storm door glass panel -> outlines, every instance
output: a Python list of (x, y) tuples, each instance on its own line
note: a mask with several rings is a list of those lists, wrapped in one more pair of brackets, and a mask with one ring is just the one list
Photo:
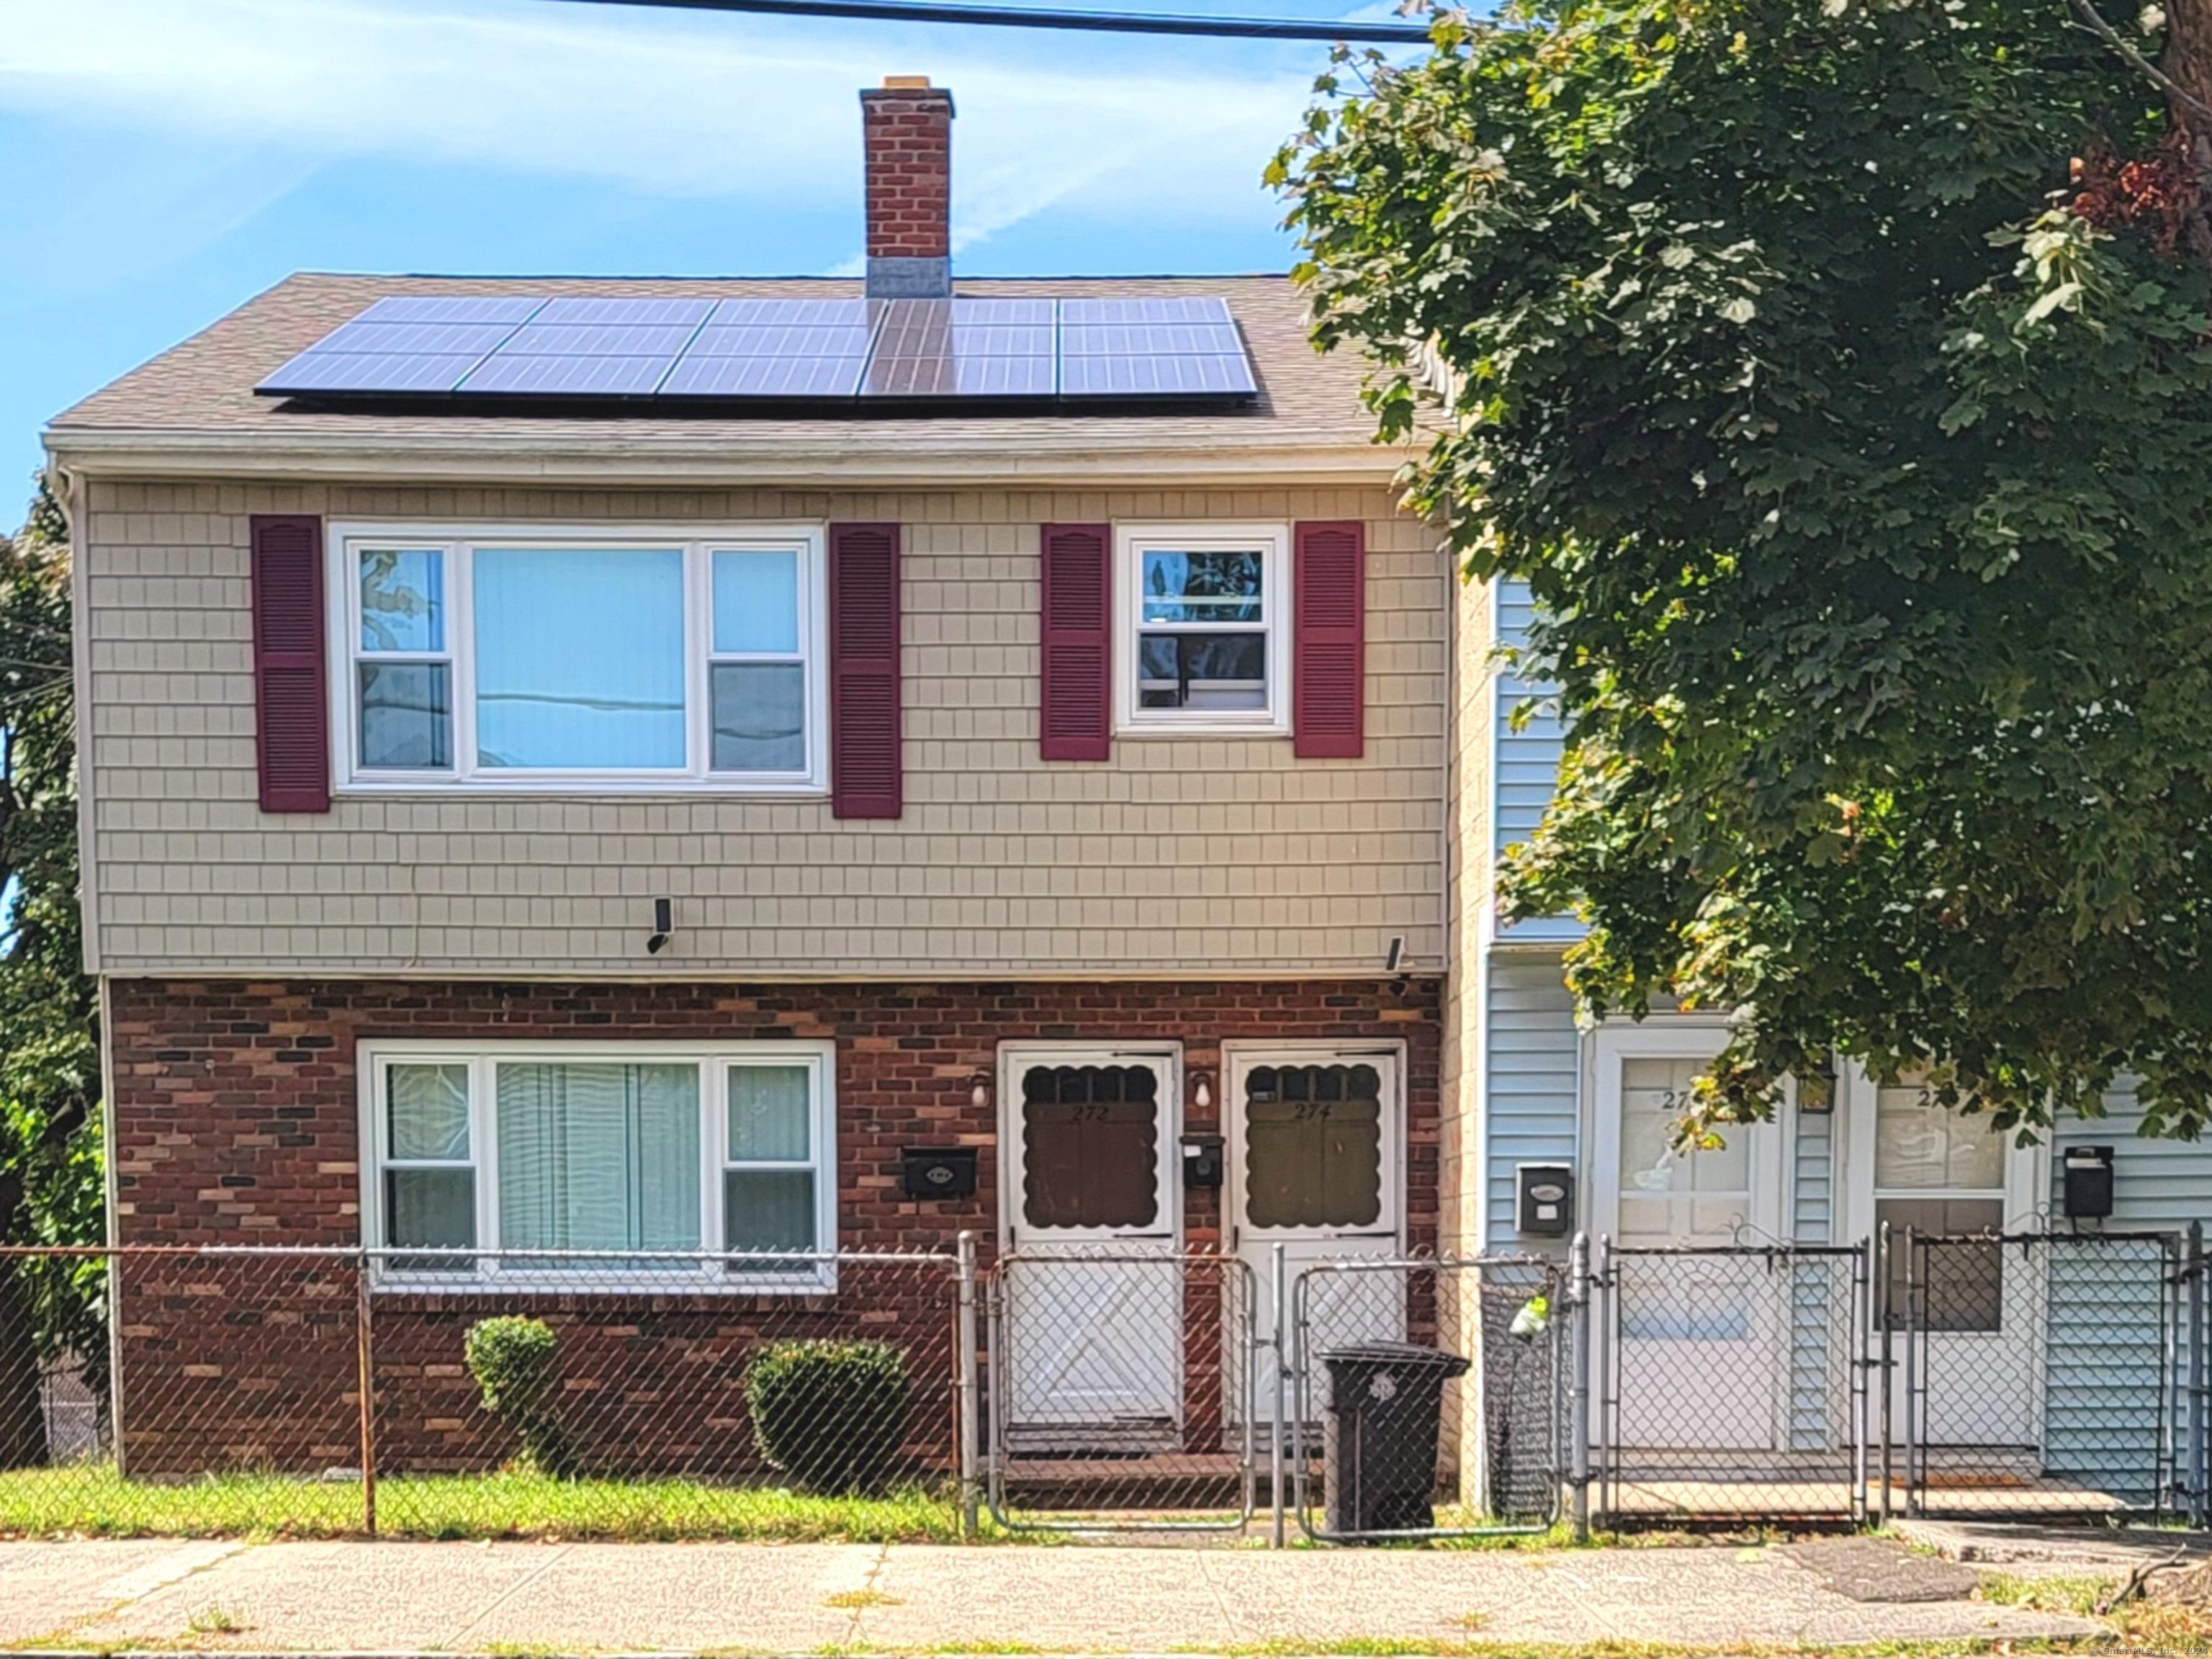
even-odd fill
[(734, 1252), (811, 1251), (817, 1249), (817, 1179), (812, 1142), (812, 1071), (804, 1066), (748, 1065), (727, 1068), (728, 1161), (724, 1171), (725, 1248)]
[(1717, 1148), (1683, 1152), (1674, 1146), (1677, 1123), (1692, 1105), (1692, 1085), (1709, 1062), (1693, 1057), (1629, 1057), (1621, 1060), (1619, 1242), (1630, 1248), (1694, 1243), (1728, 1243), (1751, 1212), (1749, 1125), (1723, 1126), (1723, 1144)]
[(1905, 1237), (1907, 1228), (1923, 1237), (1949, 1237), (2002, 1232), (2004, 1222), (2008, 1137), (1985, 1115), (1946, 1109), (1918, 1085), (1909, 1081), (1875, 1091), (1875, 1224), (1889, 1224), (1893, 1242), (1889, 1270), (1890, 1305), (1895, 1322), (1905, 1322), (1915, 1254), (1923, 1273), (1921, 1319), (1924, 1329), (1944, 1332), (1997, 1332), (2002, 1323), (2004, 1252), (1993, 1238), (1908, 1251)]
[[(1724, 1126), (1725, 1143), (1719, 1148), (1683, 1152), (1674, 1146), (1676, 1126), (1692, 1104), (1692, 1084), (1710, 1062), (1699, 1058), (1638, 1056), (1621, 1060), (1618, 1243), (1629, 1249), (1735, 1243), (1737, 1226), (1752, 1214), (1750, 1126)], [(1738, 1341), (1752, 1334), (1756, 1316), (1754, 1277), (1737, 1257), (1680, 1257), (1662, 1269), (1638, 1274), (1640, 1293), (1621, 1316), (1622, 1336), (1648, 1341)]]
[[(476, 1177), (471, 1142), (468, 1067), (459, 1064), (392, 1064), (386, 1069), (385, 1235), (389, 1245), (439, 1250), (470, 1249), (476, 1244)], [(467, 1266), (451, 1259), (408, 1258), (395, 1264), (405, 1270)]]
[(1141, 708), (1257, 712), (1268, 708), (1266, 556), (1260, 549), (1196, 550), (1146, 548), (1139, 556), (1138, 708)]
[(473, 557), (473, 593), (477, 764), (483, 768), (592, 770), (681, 769), (687, 764), (684, 554), (678, 550), (477, 549)]
[(1138, 1229), (1153, 1226), (1159, 1215), (1160, 1101), (1158, 1073), (1144, 1066), (1032, 1066), (1022, 1075), (1024, 1221), (1033, 1228)]
[(632, 1249), (693, 1251), (700, 1249), (700, 1080), (694, 1064), (501, 1063), (496, 1069), (495, 1099), (501, 1244), (510, 1249), (609, 1250)]
[(1382, 1213), (1382, 1110), (1380, 1075), (1372, 1066), (1255, 1066), (1247, 1076), (1245, 1105), (1246, 1219), (1254, 1228), (1364, 1228), (1377, 1224)]

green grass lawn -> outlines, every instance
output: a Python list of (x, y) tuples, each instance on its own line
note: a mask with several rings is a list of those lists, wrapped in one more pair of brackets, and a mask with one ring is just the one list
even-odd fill
[[(749, 1540), (951, 1542), (958, 1540), (957, 1510), (950, 1498), (917, 1488), (873, 1498), (818, 1498), (781, 1490), (720, 1487), (683, 1480), (558, 1480), (517, 1472), (490, 1475), (386, 1478), (376, 1486), (379, 1534), (416, 1539), (554, 1538), (653, 1540)], [(0, 1536), (340, 1537), (362, 1532), (362, 1493), (358, 1484), (246, 1474), (208, 1476), (179, 1485), (126, 1480), (106, 1465), (0, 1472)]]

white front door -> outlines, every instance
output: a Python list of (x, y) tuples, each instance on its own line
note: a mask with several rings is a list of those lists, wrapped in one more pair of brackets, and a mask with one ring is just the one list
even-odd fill
[(1780, 1237), (1784, 1183), (1780, 1127), (1771, 1122), (1722, 1127), (1719, 1146), (1686, 1152), (1674, 1147), (1675, 1126), (1691, 1105), (1691, 1085), (1726, 1041), (1720, 1025), (1656, 1018), (1644, 1024), (1604, 1024), (1594, 1036), (1591, 1137), (1592, 1232), (1609, 1236), (1615, 1249), (1617, 1430), (1620, 1445), (1651, 1449), (1771, 1449), (1781, 1444), (1788, 1364), (1784, 1276), (1771, 1273), (1757, 1255), (1638, 1255), (1697, 1246), (1768, 1245)]
[(2033, 1448), (2040, 1441), (2040, 1354), (2045, 1299), (2039, 1255), (1991, 1242), (1946, 1243), (1910, 1254), (1907, 1233), (1941, 1238), (2039, 1228), (2045, 1164), (2039, 1147), (2019, 1148), (1984, 1115), (1956, 1113), (1941, 1107), (1916, 1083), (1880, 1086), (1858, 1072), (1846, 1079), (1853, 1215), (1868, 1231), (1889, 1224), (1892, 1243), (1889, 1286), (1893, 1329), (1906, 1329), (1908, 1297), (1916, 1300), (1920, 1330), (1910, 1372), (1900, 1348), (1893, 1376), (1892, 1419), (1903, 1432), (1909, 1376), (1918, 1382), (1927, 1409), (1916, 1437), (1932, 1447)]
[(999, 1089), (1002, 1128), (1002, 1291), (1009, 1436), (1078, 1449), (1172, 1443), (1181, 1422), (1183, 1332), (1178, 1137), (1182, 1081), (1179, 1050), (1170, 1044), (1097, 1049), (1012, 1043), (1001, 1046)]
[[(1253, 1329), (1263, 1334), (1276, 1328), (1272, 1260), (1276, 1244), (1285, 1247), (1286, 1283), (1294, 1287), (1316, 1261), (1393, 1256), (1401, 1249), (1401, 1162), (1404, 1130), (1402, 1052), (1398, 1047), (1224, 1044), (1225, 1212), (1234, 1250), (1249, 1270), (1230, 1286), (1231, 1296), (1248, 1287), (1255, 1300)], [(1406, 1285), (1402, 1273), (1316, 1273), (1302, 1302), (1316, 1346), (1406, 1336)], [(1273, 1389), (1260, 1387), (1255, 1420), (1273, 1421)], [(1285, 1360), (1297, 1367), (1296, 1330), (1285, 1325)], [(1231, 1407), (1242, 1421), (1237, 1390), (1231, 1389)]]

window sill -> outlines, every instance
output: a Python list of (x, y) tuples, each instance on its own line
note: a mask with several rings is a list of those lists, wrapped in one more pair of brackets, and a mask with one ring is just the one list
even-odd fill
[(1218, 738), (1231, 737), (1260, 739), (1288, 740), (1294, 735), (1289, 726), (1278, 724), (1206, 722), (1147, 724), (1117, 725), (1114, 733), (1116, 739), (1175, 738), (1194, 737)]
[(509, 781), (354, 780), (333, 786), (333, 795), (342, 797), (435, 799), (445, 798), (474, 799), (530, 797), (569, 799), (613, 798), (696, 798), (702, 796), (728, 796), (775, 799), (827, 799), (831, 793), (826, 785), (780, 781), (767, 782), (686, 780), (587, 781), (571, 779), (534, 779)]
[(438, 1302), (490, 1297), (663, 1299), (781, 1298), (827, 1297), (836, 1293), (838, 1275), (833, 1264), (804, 1273), (778, 1275), (674, 1273), (654, 1275), (562, 1273), (481, 1273), (473, 1275), (402, 1273), (383, 1268), (372, 1273), (370, 1290), (380, 1297)]

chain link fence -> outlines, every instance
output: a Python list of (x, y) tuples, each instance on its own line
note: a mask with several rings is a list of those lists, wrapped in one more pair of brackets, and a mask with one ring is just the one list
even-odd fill
[[(130, 1248), (91, 1255), (106, 1267), (110, 1352), (40, 1354), (34, 1390), (0, 1396), (0, 1421), (35, 1410), (39, 1433), (0, 1440), (0, 1534), (58, 1531), (661, 1537), (849, 1534), (953, 1538), (963, 1529), (963, 1413), (975, 1368), (957, 1363), (961, 1329), (975, 1330), (963, 1258), (951, 1254), (793, 1255)], [(0, 1271), (39, 1255), (15, 1250)]]
[[(1599, 1249), (1595, 1271), (1543, 1257), (1279, 1259), (1260, 1274), (1238, 1256), (1136, 1250), (1022, 1250), (979, 1270), (973, 1251), (762, 1256), (161, 1247), (0, 1254), (0, 1533), (960, 1538), (989, 1517), (1007, 1530), (1082, 1534), (1304, 1532), (1321, 1540), (1433, 1537), (1585, 1526), (1876, 1519), (1899, 1507), (1929, 1515), (2212, 1520), (2212, 1271), (2191, 1234), (1893, 1235), (1862, 1247)], [(24, 1291), (59, 1274), (100, 1317), (42, 1326)]]
[(1869, 1281), (1869, 1254), (1863, 1247), (1731, 1247), (1602, 1249), (1598, 1262), (1599, 1418), (1594, 1427), (1599, 1512), (1616, 1524), (1726, 1519), (1828, 1520), (1863, 1516), (1868, 1473), (1869, 1409), (1865, 1339)]

